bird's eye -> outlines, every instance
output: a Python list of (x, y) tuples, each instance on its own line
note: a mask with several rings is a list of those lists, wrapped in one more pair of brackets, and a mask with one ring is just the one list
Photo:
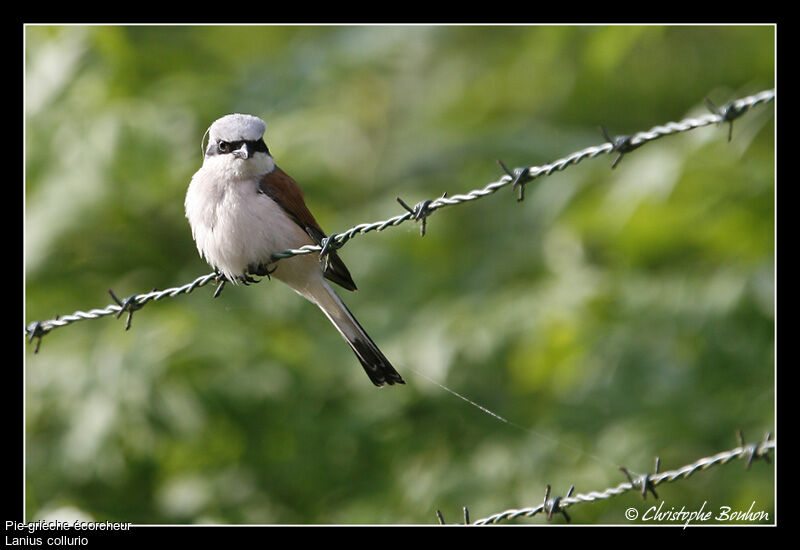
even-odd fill
[(230, 152), (231, 148), (230, 147), (230, 143), (222, 140), (221, 139), (218, 143), (218, 147), (219, 151), (223, 153), (227, 153)]

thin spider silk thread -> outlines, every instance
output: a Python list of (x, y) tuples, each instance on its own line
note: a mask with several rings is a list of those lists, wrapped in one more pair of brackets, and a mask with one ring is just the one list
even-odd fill
[[(433, 379), (421, 372), (411, 367), (405, 367), (409, 370), (456, 397), (464, 401), (488, 415), (504, 423), (531, 434), (537, 437), (545, 439), (557, 445), (560, 445), (593, 459), (599, 463), (606, 465), (610, 465), (617, 469), (620, 465), (612, 461), (589, 452), (585, 450), (566, 443), (533, 429), (509, 420), (448, 387)], [(632, 469), (627, 469), (632, 473), (637, 473)]]

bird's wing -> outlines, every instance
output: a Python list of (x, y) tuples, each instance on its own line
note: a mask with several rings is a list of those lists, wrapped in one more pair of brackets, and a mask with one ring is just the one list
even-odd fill
[[(297, 183), (287, 174), (276, 166), (273, 171), (263, 176), (259, 183), (260, 191), (275, 201), (298, 225), (302, 227), (315, 243), (321, 245), (326, 235), (317, 222), (305, 204), (302, 191)], [(352, 291), (357, 289), (348, 269), (336, 252), (332, 250), (328, 255), (328, 259), (324, 274), (326, 278), (348, 290)]]

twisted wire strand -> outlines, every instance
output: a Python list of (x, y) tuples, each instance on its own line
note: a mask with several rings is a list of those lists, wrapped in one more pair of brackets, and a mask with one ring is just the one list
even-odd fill
[[(748, 459), (748, 468), (751, 461), (757, 458), (768, 458), (768, 454), (776, 448), (776, 441), (768, 436), (759, 444), (744, 445), (703, 458), (679, 468), (659, 473), (648, 474), (644, 483), (649, 483), (652, 488), (662, 483), (671, 482), (688, 478), (698, 471), (706, 470), (715, 466), (728, 463), (732, 460), (744, 458)], [(581, 503), (589, 503), (612, 498), (633, 490), (642, 491), (643, 478), (639, 477), (632, 482), (624, 482), (614, 487), (610, 487), (602, 491), (594, 491), (561, 497), (558, 501), (558, 511), (562, 511), (570, 506)], [(509, 509), (475, 521), (472, 525), (484, 525), (493, 524), (521, 517), (529, 517), (548, 512), (548, 506), (552, 506), (552, 501), (545, 501), (537, 506), (519, 509)]]
[[(40, 336), (55, 328), (66, 326), (75, 322), (90, 319), (95, 319), (114, 314), (119, 315), (126, 309), (122, 306), (117, 304), (111, 304), (103, 308), (97, 308), (86, 311), (77, 311), (71, 314), (60, 316), (50, 320), (33, 322), (26, 327), (26, 334), (30, 336)], [(136, 309), (153, 300), (158, 301), (167, 297), (173, 297), (183, 294), (187, 294), (217, 278), (217, 273), (214, 272), (200, 277), (189, 283), (180, 286), (159, 291), (155, 290), (145, 294), (135, 295)]]
[[(359, 224), (341, 233), (330, 235), (322, 245), (307, 245), (294, 249), (288, 249), (273, 255), (271, 260), (276, 261), (294, 256), (326, 251), (329, 248), (338, 249), (351, 240), (354, 236), (397, 226), (409, 220), (423, 220), (431, 213), (439, 209), (472, 201), (488, 196), (509, 185), (524, 185), (536, 178), (561, 171), (584, 160), (619, 151), (621, 155), (624, 151), (617, 143), (607, 142), (601, 145), (589, 147), (547, 164), (514, 169), (513, 175), (509, 173), (483, 187), (449, 197), (445, 196), (419, 203), (425, 205), (424, 210), (408, 211), (385, 220)], [(29, 339), (40, 338), (54, 329), (87, 319), (95, 319), (109, 315), (120, 315), (123, 310), (132, 311), (140, 308), (150, 301), (187, 294), (217, 278), (217, 273), (210, 273), (182, 286), (132, 296), (128, 305), (110, 304), (104, 308), (79, 311), (48, 320), (32, 322), (25, 327), (25, 334)], [(732, 101), (722, 109), (703, 116), (684, 119), (678, 122), (670, 122), (630, 136), (624, 136), (627, 151), (663, 137), (723, 122), (731, 122), (756, 105), (774, 100), (775, 94), (774, 88)]]

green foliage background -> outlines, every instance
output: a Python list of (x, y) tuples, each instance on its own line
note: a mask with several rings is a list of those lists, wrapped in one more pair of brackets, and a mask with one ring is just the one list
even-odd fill
[[(665, 470), (735, 446), (738, 427), (753, 440), (774, 427), (774, 157), (774, 103), (737, 120), (731, 144), (725, 128), (710, 127), (660, 140), (627, 156), (613, 172), (607, 155), (531, 183), (521, 204), (510, 189), (473, 203), (436, 212), (423, 239), (414, 223), (355, 238), (341, 252), (361, 290), (343, 298), (408, 381), (406, 387), (373, 388), (348, 348), (317, 309), (277, 282), (227, 289), (212, 301), (213, 287), (150, 305), (135, 315), (129, 332), (114, 318), (82, 322), (47, 335), (37, 356), (26, 347), (26, 519), (59, 515), (139, 523), (434, 524), (436, 508), (454, 522), (466, 504), (473, 519), (540, 502), (548, 482), (556, 494), (604, 489), (623, 480), (618, 465), (644, 473), (659, 454)], [(25, 198), (26, 322), (109, 304), (108, 288), (120, 296), (183, 284), (209, 271), (195, 249), (183, 211), (184, 190), (201, 161), (201, 137), (212, 120), (230, 112), (254, 113), (268, 121), (266, 141), (280, 166), (299, 180), (320, 223), (329, 233), (399, 214), (398, 195), (408, 203), (469, 190), (500, 178), (499, 158), (510, 166), (541, 164), (602, 141), (599, 124), (620, 135), (706, 111), (704, 96), (719, 104), (775, 85), (773, 26), (692, 27), (94, 26), (25, 28), (26, 171)], [(749, 473), (739, 461), (658, 490), (666, 506), (755, 508), (773, 514), (773, 467), (758, 462)], [(650, 506), (631, 494), (570, 511), (575, 523), (625, 523), (624, 508)], [(439, 381), (520, 426), (502, 423), (444, 391), (424, 377)]]

